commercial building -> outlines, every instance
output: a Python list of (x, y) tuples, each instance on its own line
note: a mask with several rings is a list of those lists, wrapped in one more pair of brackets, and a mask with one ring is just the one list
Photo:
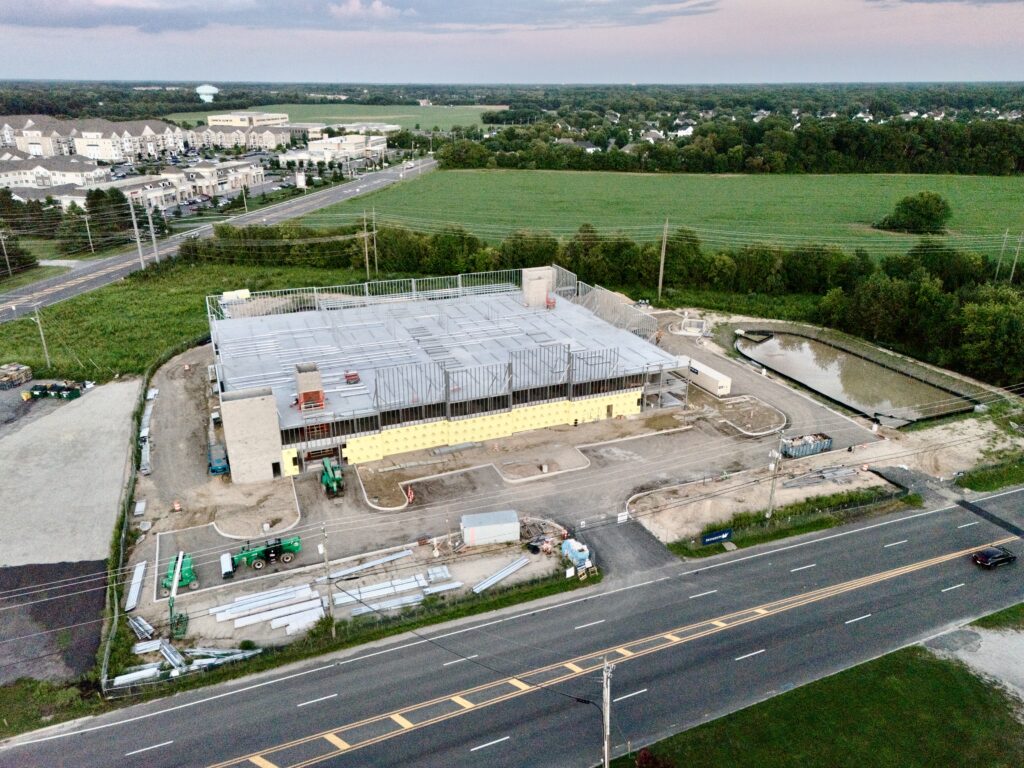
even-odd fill
[(327, 455), (358, 464), (413, 450), (504, 437), (517, 432), (625, 416), (673, 401), (672, 391), (683, 384), (676, 374), (685, 363), (651, 343), (658, 329), (655, 320), (614, 293), (578, 282), (575, 275), (556, 266), (478, 274), (255, 293), (239, 291), (206, 298), (215, 356), (215, 372), (233, 481), (246, 483), (294, 474)]
[(211, 127), (220, 127), (250, 129), (256, 129), (284, 125), (288, 123), (290, 116), (286, 113), (254, 112), (247, 111), (236, 111), (227, 113), (207, 115), (206, 124)]
[(377, 163), (385, 156), (387, 148), (387, 140), (384, 136), (362, 135), (345, 135), (309, 141), (305, 149), (293, 149), (279, 155), (278, 159), (281, 166), (285, 168), (290, 161), (297, 166), (311, 166), (321, 162), (332, 162), (343, 163), (358, 160), (369, 160)]

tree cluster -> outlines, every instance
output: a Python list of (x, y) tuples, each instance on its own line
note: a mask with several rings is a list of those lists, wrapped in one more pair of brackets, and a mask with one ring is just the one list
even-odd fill
[(589, 131), (586, 139), (601, 151), (591, 152), (570, 143), (555, 143), (561, 132), (549, 123), (504, 128), (482, 141), (455, 140), (436, 153), (444, 168), (492, 168), (648, 172), (727, 173), (915, 173), (1008, 175), (1024, 172), (1024, 124), (976, 120), (964, 123), (921, 120), (871, 125), (858, 120), (807, 120), (795, 128), (787, 118), (768, 118), (757, 123), (752, 120), (718, 120), (699, 125), (689, 137), (652, 143), (630, 135), (625, 128), (607, 126)]

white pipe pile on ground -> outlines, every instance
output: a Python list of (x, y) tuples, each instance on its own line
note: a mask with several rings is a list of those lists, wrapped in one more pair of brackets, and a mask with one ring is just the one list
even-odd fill
[(271, 590), (270, 590), (240, 597), (233, 600), (233, 602), (212, 607), (207, 611), (211, 615), (235, 610), (250, 604), (258, 603), (262, 601), (271, 601), (275, 599), (280, 599), (288, 595), (311, 589), (308, 584), (301, 585)]
[(342, 605), (395, 595), (427, 586), (427, 581), (421, 574), (406, 578), (396, 579), (378, 584), (344, 590), (341, 594), (334, 595), (334, 605)]
[(271, 620), (270, 625), (272, 629), (278, 629), (293, 624), (302, 624), (314, 616), (313, 622), (324, 615), (324, 610), (322, 605), (297, 614), (293, 614), (276, 618)]
[(311, 599), (317, 594), (311, 589), (307, 588), (294, 594), (254, 604), (242, 604), (238, 609), (216, 613), (217, 622), (232, 620)]
[(403, 551), (367, 562), (360, 565), (330, 573), (327, 577), (321, 577), (317, 579), (318, 583), (341, 578), (373, 567), (407, 557), (414, 553), (410, 550), (403, 550)]
[(317, 598), (303, 602), (266, 611), (256, 614), (239, 618), (234, 621), (234, 627), (237, 629), (256, 624), (282, 616), (299, 613), (322, 605), (321, 598)]
[(478, 594), (493, 586), (525, 566), (529, 563), (529, 558), (523, 557), (510, 563), (492, 575), (480, 582), (472, 588), (473, 592)]

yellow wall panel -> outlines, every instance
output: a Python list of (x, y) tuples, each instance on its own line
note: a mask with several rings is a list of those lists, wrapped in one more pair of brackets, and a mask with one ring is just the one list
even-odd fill
[(342, 455), (351, 463), (356, 464), (380, 460), (386, 456), (440, 446), (489, 440), (508, 436), (519, 432), (600, 420), (608, 417), (609, 405), (613, 417), (640, 413), (641, 389), (603, 396), (572, 401), (566, 400), (516, 408), (511, 411), (452, 421), (443, 420), (387, 429), (380, 433), (360, 436), (348, 440)]

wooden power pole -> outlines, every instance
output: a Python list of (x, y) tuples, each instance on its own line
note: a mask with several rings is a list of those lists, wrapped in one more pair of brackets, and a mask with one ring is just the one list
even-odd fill
[(664, 270), (666, 257), (669, 222), (668, 216), (666, 217), (664, 226), (661, 246), (659, 270), (657, 294), (657, 299), (659, 303), (662, 297)]

